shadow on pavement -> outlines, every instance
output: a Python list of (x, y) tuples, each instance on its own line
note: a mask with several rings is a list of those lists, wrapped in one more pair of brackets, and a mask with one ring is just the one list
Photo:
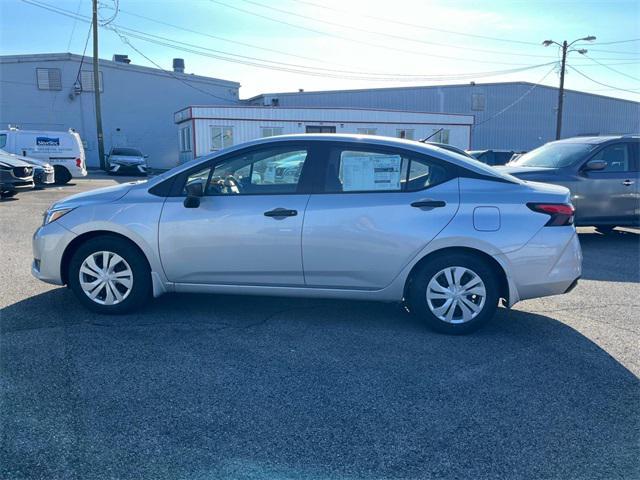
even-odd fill
[(599, 347), (573, 329), (547, 316), (500, 309), (494, 322), (472, 336), (454, 337), (434, 334), (395, 305), (358, 302), (176, 294), (160, 298), (139, 314), (114, 317), (98, 316), (81, 309), (67, 289), (56, 289), (7, 307), (2, 312), (2, 443), (0, 477), (7, 478), (306, 478), (628, 478), (638, 475), (639, 380)]
[(605, 235), (596, 232), (586, 233), (580, 233), (579, 237), (583, 252), (583, 273), (582, 278), (592, 280), (626, 282), (640, 282), (640, 230), (615, 230), (609, 234)]

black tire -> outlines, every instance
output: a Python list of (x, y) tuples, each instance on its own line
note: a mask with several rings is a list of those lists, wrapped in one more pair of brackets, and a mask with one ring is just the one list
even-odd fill
[(59, 165), (54, 165), (54, 178), (55, 184), (62, 185), (68, 183), (72, 177), (68, 169), (63, 166)]
[[(132, 243), (125, 239), (110, 234), (90, 239), (80, 245), (71, 258), (68, 269), (68, 285), (83, 305), (90, 310), (103, 314), (121, 314), (130, 312), (144, 306), (151, 297), (152, 287), (150, 269), (146, 259)], [(92, 254), (101, 251), (113, 252), (124, 259), (132, 271), (132, 285), (128, 294), (121, 302), (111, 305), (100, 304), (90, 298), (80, 286), (80, 269), (84, 261)]]
[[(492, 319), (496, 310), (500, 296), (499, 283), (496, 273), (488, 262), (481, 258), (466, 253), (452, 253), (436, 257), (423, 264), (414, 274), (409, 289), (409, 302), (411, 312), (424, 321), (432, 329), (438, 332), (447, 334), (458, 335), (470, 333), (478, 329)], [(440, 319), (431, 311), (427, 299), (427, 290), (430, 280), (440, 272), (449, 267), (463, 267), (472, 271), (481, 279), (484, 284), (486, 293), (483, 306), (478, 314), (470, 320), (462, 323), (449, 323)]]
[(595, 227), (596, 231), (604, 235), (606, 235), (612, 233), (615, 228), (615, 226), (609, 225), (596, 225)]

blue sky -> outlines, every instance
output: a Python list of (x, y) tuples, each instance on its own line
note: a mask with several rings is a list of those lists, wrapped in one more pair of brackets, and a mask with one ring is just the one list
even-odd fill
[[(559, 76), (553, 65), (524, 69), (557, 61), (558, 49), (554, 46), (545, 48), (539, 42), (548, 38), (561, 42), (591, 35), (598, 36), (593, 45), (586, 45), (588, 58), (572, 51), (568, 63), (578, 69), (567, 71), (566, 87), (640, 101), (640, 41), (609, 43), (640, 38), (640, 1), (503, 1), (355, 0), (119, 0), (119, 11), (111, 26), (101, 29), (100, 57), (110, 59), (113, 53), (128, 54), (133, 63), (152, 66), (150, 60), (170, 70), (172, 57), (185, 58), (187, 72), (239, 81), (243, 99), (261, 92), (357, 88), (522, 80), (557, 85)], [(88, 24), (18, 0), (0, 0), (0, 54), (63, 52), (82, 53), (89, 28)], [(91, 0), (32, 0), (64, 10), (71, 15), (91, 16)], [(100, 17), (105, 20), (112, 16), (116, 0), (101, 0)], [(254, 64), (235, 63), (211, 56), (230, 58)], [(153, 44), (150, 39), (174, 46)], [(191, 51), (175, 49), (176, 45)]]

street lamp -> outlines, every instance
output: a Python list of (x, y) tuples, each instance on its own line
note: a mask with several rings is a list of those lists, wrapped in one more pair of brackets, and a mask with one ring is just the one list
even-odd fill
[(571, 46), (580, 41), (592, 41), (597, 40), (595, 36), (592, 35), (577, 39), (569, 43), (565, 40), (561, 44), (553, 40), (549, 39), (542, 42), (542, 45), (546, 47), (550, 46), (554, 44), (559, 46), (562, 50), (562, 57), (560, 77), (560, 82), (557, 113), (556, 136), (557, 140), (561, 138), (562, 122), (564, 87), (564, 80), (566, 64), (566, 57), (569, 52), (575, 51), (583, 55), (587, 53), (587, 49), (578, 49), (570, 50)]

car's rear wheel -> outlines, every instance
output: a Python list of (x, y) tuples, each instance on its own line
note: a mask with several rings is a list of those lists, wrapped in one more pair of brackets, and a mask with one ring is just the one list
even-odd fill
[(56, 165), (54, 168), (54, 180), (56, 184), (60, 185), (68, 183), (72, 177), (68, 169), (60, 165)]
[(441, 333), (454, 334), (470, 333), (483, 325), (492, 318), (496, 310), (499, 297), (499, 283), (493, 268), (485, 260), (463, 253), (454, 253), (435, 258), (421, 266), (412, 278), (409, 292), (411, 311), (420, 317), (433, 329)]
[(113, 236), (103, 236), (88, 240), (79, 247), (74, 254), (69, 264), (68, 279), (69, 285), (81, 302), (88, 308), (98, 313), (115, 314), (125, 313), (140, 307), (146, 303), (151, 295), (151, 287), (150, 270), (146, 260), (140, 252), (127, 240)]

